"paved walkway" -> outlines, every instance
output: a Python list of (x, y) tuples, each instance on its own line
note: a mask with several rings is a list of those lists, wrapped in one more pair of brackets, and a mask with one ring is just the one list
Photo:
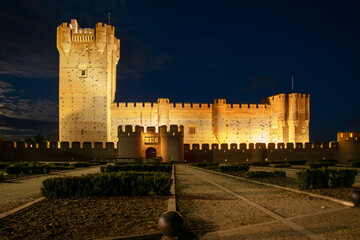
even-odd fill
[(53, 173), (49, 175), (26, 179), (0, 183), (0, 213), (5, 212), (19, 206), (31, 201), (40, 197), (40, 188), (42, 184), (42, 181), (48, 178), (59, 176), (79, 176), (83, 174), (94, 173), (100, 172), (100, 166), (95, 167), (78, 169), (76, 170), (58, 173)]
[(359, 221), (360, 217), (360, 208), (351, 208), (326, 200), (271, 187), (239, 180), (183, 165), (177, 165), (176, 174), (177, 202), (179, 211), (184, 215), (186, 229), (202, 239), (360, 239)]

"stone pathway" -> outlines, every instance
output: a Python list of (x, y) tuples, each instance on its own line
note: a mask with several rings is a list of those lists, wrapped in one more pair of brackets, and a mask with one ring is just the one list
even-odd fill
[(20, 206), (26, 203), (34, 200), (40, 197), (40, 188), (43, 180), (54, 177), (61, 176), (79, 176), (83, 174), (94, 173), (100, 172), (100, 166), (79, 169), (71, 171), (52, 173), (48, 175), (42, 176), (26, 179), (18, 180), (14, 180), (7, 182), (0, 183), (0, 213), (6, 212), (10, 210)]
[(186, 230), (194, 233), (198, 238), (205, 239), (360, 239), (360, 230), (358, 226), (360, 217), (360, 208), (351, 208), (326, 200), (271, 187), (239, 180), (231, 177), (224, 176), (183, 165), (176, 165), (176, 182), (178, 211), (184, 215)]

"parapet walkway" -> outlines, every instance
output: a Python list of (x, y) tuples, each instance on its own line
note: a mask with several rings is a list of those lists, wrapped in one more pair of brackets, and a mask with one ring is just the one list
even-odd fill
[(360, 208), (350, 208), (327, 200), (272, 187), (239, 180), (234, 178), (213, 173), (183, 165), (176, 165), (176, 182), (178, 211), (184, 215), (187, 230), (192, 232), (202, 239), (332, 239), (360, 239), (360, 230), (357, 225), (360, 218)]

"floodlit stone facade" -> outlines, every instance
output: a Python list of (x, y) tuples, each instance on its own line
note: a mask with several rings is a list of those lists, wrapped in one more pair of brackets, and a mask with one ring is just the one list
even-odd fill
[(275, 95), (262, 100), (260, 104), (228, 104), (225, 99), (215, 99), (214, 103), (172, 103), (166, 98), (159, 98), (156, 102), (134, 103), (115, 103), (116, 79), (116, 66), (120, 57), (120, 40), (114, 37), (114, 27), (99, 22), (94, 29), (86, 28), (82, 30), (74, 19), (70, 24), (64, 23), (57, 28), (57, 45), (60, 57), (59, 78), (59, 131), (60, 141), (75, 142), (118, 142), (118, 126), (132, 125), (134, 129), (136, 125), (144, 127), (145, 131), (149, 127), (154, 126), (157, 133), (160, 126), (180, 125), (184, 126), (184, 144), (276, 143), (304, 143), (309, 141), (309, 122), (310, 118), (309, 95), (297, 93)]

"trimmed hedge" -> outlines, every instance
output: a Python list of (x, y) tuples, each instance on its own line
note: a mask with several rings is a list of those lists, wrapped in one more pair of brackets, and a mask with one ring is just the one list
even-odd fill
[(267, 161), (263, 162), (251, 162), (251, 165), (254, 166), (269, 166), (269, 162), (265, 162)]
[(70, 170), (75, 169), (75, 166), (71, 165), (66, 166), (64, 165), (60, 166), (62, 165), (51, 165), (50, 168), (52, 171), (55, 170)]
[(321, 169), (308, 169), (300, 171), (296, 173), (296, 179), (299, 189), (301, 190), (313, 188), (327, 188), (332, 187), (330, 188), (343, 187), (349, 187), (353, 185), (355, 181), (355, 177), (358, 172), (354, 169), (331, 169), (323, 168)]
[(0, 169), (5, 169), (8, 165), (9, 167), (9, 163), (0, 163)]
[(22, 167), (16, 166), (9, 166), (5, 168), (6, 173), (9, 174), (21, 174), (22, 170)]
[(43, 181), (41, 189), (41, 195), (45, 197), (52, 198), (88, 197), (89, 196), (142, 196), (151, 194), (166, 195), (170, 193), (170, 189), (172, 182), (170, 173), (148, 172), (119, 172), (117, 173), (95, 174), (90, 174), (77, 177), (60, 177), (47, 179)]
[(287, 163), (283, 164), (276, 164), (271, 167), (278, 168), (291, 168), (291, 164)]
[(304, 165), (306, 164), (306, 160), (290, 160), (286, 161), (269, 161), (270, 164), (283, 164), (298, 165)]
[(352, 161), (350, 164), (351, 167), (358, 168), (360, 167), (360, 161)]
[(219, 163), (191, 163), (188, 165), (198, 167), (206, 167), (215, 166), (219, 166)]
[(248, 172), (249, 170), (249, 166), (245, 165), (225, 165), (223, 166), (219, 166), (218, 169), (219, 171), (224, 172), (236, 172), (241, 171)]
[(314, 169), (316, 169), (324, 167), (326, 168), (330, 166), (334, 166), (336, 164), (333, 162), (313, 162), (315, 163), (311, 163), (309, 164), (309, 168)]
[(323, 159), (318, 162), (325, 163), (332, 163), (336, 164), (338, 161), (339, 160), (333, 159)]
[(251, 172), (247, 172), (245, 175), (246, 178), (259, 178), (276, 177), (286, 177), (286, 172), (282, 171), (274, 171), (270, 172), (264, 171), (255, 171)]
[(0, 174), (0, 182), (3, 182), (4, 180), (4, 174)]
[(102, 173), (107, 172), (113, 172), (128, 171), (147, 172), (165, 172), (170, 173), (172, 170), (172, 165), (170, 164), (166, 164), (162, 165), (158, 164), (125, 164), (123, 165), (114, 166), (112, 165), (106, 166), (102, 166), (100, 169)]
[(70, 164), (72, 165), (76, 168), (82, 168), (89, 167), (92, 165), (90, 163), (86, 162), (78, 162)]

